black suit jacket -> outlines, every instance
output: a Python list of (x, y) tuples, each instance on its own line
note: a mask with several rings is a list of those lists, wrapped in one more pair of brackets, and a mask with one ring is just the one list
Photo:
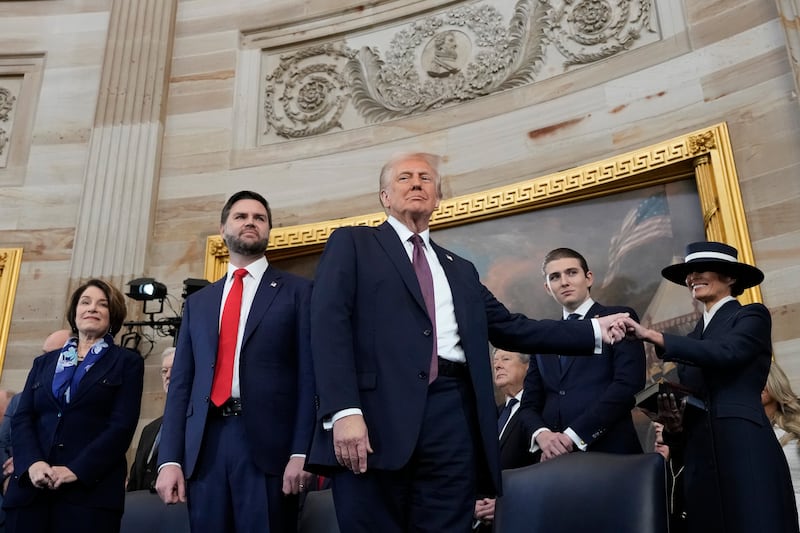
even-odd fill
[[(535, 455), (529, 452), (530, 445), (530, 441), (527, 437), (518, 410), (512, 415), (499, 439), (501, 469), (512, 469), (530, 465), (534, 463)], [(503, 408), (502, 404), (497, 408)]]
[[(563, 372), (557, 355), (537, 355), (531, 362), (525, 381), (525, 389), (520, 412), (529, 439), (536, 430), (543, 427), (560, 432), (570, 426), (587, 445), (587, 450), (614, 453), (641, 453), (642, 449), (631, 416), (635, 394), (643, 388), (645, 380), (645, 355), (642, 341), (627, 339), (612, 345), (604, 345), (602, 355), (591, 357), (567, 357)], [(607, 307), (595, 302), (584, 318), (590, 318), (625, 312), (638, 321), (636, 313), (629, 307)]]
[(149, 490), (153, 491), (158, 471), (158, 449), (154, 450), (149, 461), (148, 458), (154, 445), (157, 434), (161, 428), (163, 417), (159, 417), (148, 424), (143, 428), (137, 448), (135, 457), (130, 471), (127, 489), (129, 491), (142, 490)]

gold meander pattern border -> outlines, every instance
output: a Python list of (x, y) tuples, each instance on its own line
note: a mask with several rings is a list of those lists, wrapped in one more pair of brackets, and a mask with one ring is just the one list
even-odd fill
[[(536, 178), (442, 201), (439, 208), (432, 216), (431, 229), (437, 229), (597, 197), (660, 183), (684, 179), (694, 174), (697, 182), (708, 238), (727, 242), (740, 250), (741, 260), (752, 264), (753, 256), (726, 123), (715, 125), (617, 156)], [(384, 213), (371, 213), (365, 215), (272, 229), (268, 248), (272, 259), (298, 256), (320, 251), (335, 228), (351, 225), (378, 225), (386, 219)], [(208, 280), (218, 280), (227, 270), (228, 253), (219, 235), (208, 236), (206, 250), (205, 275)], [(744, 294), (743, 300), (760, 301), (760, 292), (755, 287)]]

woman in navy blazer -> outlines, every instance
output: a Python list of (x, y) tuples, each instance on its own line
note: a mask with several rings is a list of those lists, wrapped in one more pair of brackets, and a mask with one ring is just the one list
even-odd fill
[(684, 444), (684, 487), (686, 520), (689, 533), (751, 533), (757, 531), (776, 533), (798, 533), (798, 522), (789, 470), (784, 455), (761, 405), (760, 394), (766, 382), (771, 360), (771, 315), (766, 307), (759, 303), (742, 306), (735, 298), (748, 288), (759, 284), (765, 276), (759, 269), (737, 261), (738, 251), (730, 246), (713, 241), (688, 244), (685, 262), (667, 267), (661, 271), (666, 279), (689, 288), (694, 299), (704, 304), (704, 316), (693, 332), (686, 337), (656, 332), (625, 318), (629, 331), (655, 345), (658, 356), (664, 360), (678, 362), (680, 381), (704, 398), (706, 409), (676, 404), (674, 398), (661, 398), (659, 413), (670, 431), (663, 434), (666, 443)]
[(14, 472), (4, 503), (7, 514), (6, 530), (10, 533), (118, 532), (123, 511), (126, 470), (125, 454), (135, 431), (139, 416), (144, 367), (143, 360), (138, 354), (115, 345), (112, 337), (122, 326), (126, 313), (124, 298), (120, 292), (102, 280), (92, 279), (77, 289), (72, 295), (67, 315), (74, 336), (60, 349), (45, 354), (35, 359), (12, 422), (12, 437)]

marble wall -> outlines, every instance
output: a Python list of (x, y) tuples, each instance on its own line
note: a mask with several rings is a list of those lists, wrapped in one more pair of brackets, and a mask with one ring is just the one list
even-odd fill
[[(269, 81), (281, 59), (317, 46), (348, 48), (335, 68), (357, 57), (366, 65), (365, 47), (373, 46), (385, 62), (394, 38), (417, 22), (471, 6), (493, 6), (505, 25), (526, 2), (421, 0), (299, 0), (255, 1), (178, 0), (175, 6), (173, 25), (153, 32), (144, 27), (134, 39), (160, 43), (153, 53), (170, 59), (162, 66), (152, 60), (143, 75), (165, 78), (164, 93), (154, 90), (140, 100), (109, 102), (119, 92), (103, 78), (116, 63), (107, 57), (125, 18), (151, 16), (118, 13), (115, 0), (63, 0), (56, 2), (0, 2), (0, 78), (24, 75), (1, 69), (8, 57), (25, 57), (35, 74), (26, 88), (31, 126), (16, 130), (23, 117), (15, 115), (15, 133), (30, 140), (17, 147), (16, 166), (0, 168), (0, 247), (24, 246), (22, 270), (0, 385), (18, 389), (45, 335), (63, 324), (63, 305), (70, 288), (82, 277), (101, 274), (120, 284), (145, 273), (165, 283), (179, 307), (182, 279), (202, 276), (205, 238), (217, 231), (220, 206), (233, 191), (251, 189), (265, 193), (271, 204), (276, 225), (291, 225), (378, 211), (376, 177), (383, 160), (396, 151), (423, 150), (445, 154), (445, 194), (460, 195), (530, 178), (635, 149), (723, 121), (729, 126), (756, 262), (767, 272), (762, 295), (773, 313), (775, 354), (800, 389), (800, 336), (795, 325), (800, 311), (800, 287), (797, 283), (800, 234), (800, 111), (785, 29), (792, 29), (791, 0), (776, 3), (758, 0), (629, 1), (640, 18), (619, 22), (621, 28), (638, 28), (638, 34), (606, 36), (606, 43), (625, 43), (617, 52), (570, 64), (555, 43), (560, 32), (592, 34), (559, 18), (565, 2), (549, 0), (549, 18), (527, 18), (526, 44), (534, 61), (542, 48), (532, 80), (491, 86), (489, 90), (373, 120), (356, 110), (351, 85), (337, 89), (349, 99), (338, 125), (316, 135), (278, 136), (265, 115)], [(101, 173), (90, 165), (106, 155), (97, 143), (121, 125), (151, 139), (151, 150), (117, 150), (132, 171)], [(162, 406), (157, 355), (170, 341), (161, 338), (148, 362), (143, 420), (156, 417)], [(130, 225), (112, 230), (89, 214), (102, 212), (113, 218), (118, 212), (134, 216)], [(620, 15), (600, 8), (618, 3), (572, 2), (600, 21)], [(413, 47), (430, 64), (429, 41), (444, 28), (437, 26)], [(441, 91), (468, 68), (462, 59), (457, 72), (433, 80)], [(139, 191), (133, 203), (114, 200), (113, 187)], [(477, 50), (474, 28), (467, 28), (455, 40), (460, 53), (467, 37)], [(305, 99), (306, 112), (323, 103), (308, 91), (293, 96)], [(159, 110), (127, 116), (126, 108), (153, 104)], [(120, 116), (100, 112), (111, 104)], [(149, 4), (146, 0), (127, 0), (132, 5)], [(319, 81), (322, 88), (338, 78)]]

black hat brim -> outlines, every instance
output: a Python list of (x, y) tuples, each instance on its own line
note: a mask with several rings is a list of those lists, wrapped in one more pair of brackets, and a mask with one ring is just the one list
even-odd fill
[(726, 275), (736, 279), (736, 286), (742, 290), (758, 285), (764, 280), (764, 273), (756, 267), (744, 263), (716, 260), (710, 260), (708, 261), (694, 261), (687, 263), (681, 263), (665, 267), (661, 272), (662, 276), (666, 279), (681, 286), (686, 286), (686, 276), (692, 272), (712, 271)]

